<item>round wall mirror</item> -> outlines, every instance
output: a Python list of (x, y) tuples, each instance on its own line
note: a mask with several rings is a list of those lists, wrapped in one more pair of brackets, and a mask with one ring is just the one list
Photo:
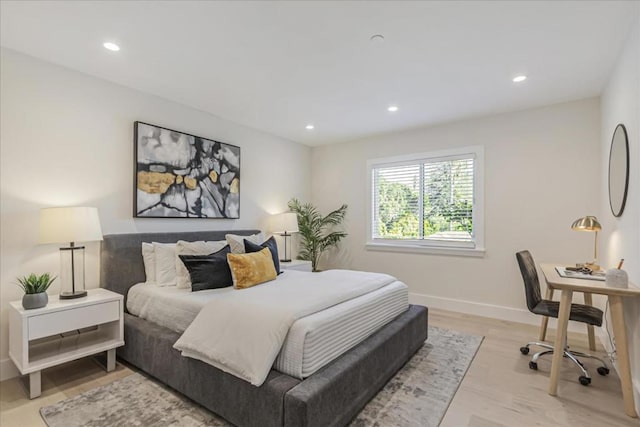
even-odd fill
[(614, 131), (611, 144), (609, 163), (609, 199), (612, 212), (615, 217), (621, 216), (624, 210), (627, 195), (629, 176), (629, 153), (628, 138), (625, 126), (622, 124), (618, 124)]

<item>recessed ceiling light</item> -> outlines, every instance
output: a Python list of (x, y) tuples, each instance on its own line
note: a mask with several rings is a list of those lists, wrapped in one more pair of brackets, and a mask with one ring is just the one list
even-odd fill
[(309, 124), (304, 127), (308, 130), (312, 130), (314, 129), (314, 125), (313, 124)]
[(117, 44), (110, 42), (105, 42), (103, 45), (105, 48), (111, 51), (119, 51), (120, 49), (120, 48)]
[(394, 112), (398, 111), (398, 106), (396, 105), (392, 105), (387, 108), (387, 110), (390, 112)]
[(525, 75), (517, 75), (512, 79), (514, 83), (515, 81), (516, 83), (525, 81), (527, 78), (527, 76)]
[(370, 41), (376, 43), (384, 42), (385, 39), (383, 35), (379, 34), (375, 34), (370, 37)]

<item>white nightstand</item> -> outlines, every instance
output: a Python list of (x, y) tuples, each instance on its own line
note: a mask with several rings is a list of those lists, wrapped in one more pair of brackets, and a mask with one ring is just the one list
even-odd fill
[(11, 302), (9, 312), (9, 356), (23, 375), (29, 375), (29, 392), (32, 399), (41, 395), (41, 370), (87, 356), (107, 351), (106, 370), (109, 372), (115, 369), (115, 348), (124, 345), (123, 322), (123, 296), (102, 288), (89, 290), (86, 297), (75, 299), (59, 300), (58, 296), (51, 296), (47, 306), (39, 309), (25, 310), (20, 301)]
[(289, 262), (280, 262), (280, 266), (281, 270), (294, 270), (310, 272), (312, 271), (312, 265), (311, 261), (301, 260), (293, 260)]

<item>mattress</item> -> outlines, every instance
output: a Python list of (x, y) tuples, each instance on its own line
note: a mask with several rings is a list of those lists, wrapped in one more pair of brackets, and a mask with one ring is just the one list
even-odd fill
[[(406, 285), (396, 281), (375, 291), (297, 320), (292, 326), (281, 350), (274, 364), (274, 369), (294, 377), (302, 379), (307, 377), (368, 337), (408, 308), (408, 291)], [(174, 287), (159, 287), (145, 282), (132, 286), (128, 293), (127, 308), (130, 313), (182, 334), (208, 301), (225, 292), (234, 292), (233, 287), (192, 292), (187, 289), (178, 289)], [(304, 276), (312, 273), (289, 270), (285, 270), (282, 274), (299, 276), (300, 280), (304, 280)]]

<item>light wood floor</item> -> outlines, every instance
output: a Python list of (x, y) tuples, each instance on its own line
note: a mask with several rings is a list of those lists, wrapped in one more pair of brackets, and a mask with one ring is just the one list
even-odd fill
[[(552, 397), (547, 394), (550, 358), (539, 361), (539, 371), (533, 371), (528, 368), (528, 357), (520, 354), (519, 347), (537, 338), (538, 329), (534, 326), (432, 309), (429, 314), (430, 325), (486, 336), (442, 422), (441, 427), (536, 426), (640, 426), (640, 422), (624, 415), (619, 379), (613, 370), (608, 377), (600, 377), (594, 369), (598, 366), (587, 360), (586, 364), (593, 378), (591, 386), (583, 387), (577, 382), (578, 371), (567, 362), (563, 366), (559, 389), (559, 397)], [(43, 371), (43, 396), (33, 400), (28, 400), (24, 387), (18, 378), (0, 383), (0, 427), (45, 426), (39, 415), (39, 408), (59, 401), (131, 374), (131, 370), (119, 364), (115, 371), (107, 374), (90, 358)], [(569, 341), (572, 347), (583, 349), (587, 347), (586, 335), (570, 334)], [(549, 332), (548, 339), (553, 339), (553, 331)]]

